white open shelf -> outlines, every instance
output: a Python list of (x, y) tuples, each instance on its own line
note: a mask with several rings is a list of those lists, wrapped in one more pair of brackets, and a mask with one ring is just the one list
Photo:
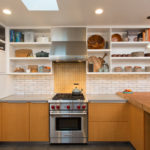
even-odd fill
[(95, 53), (99, 52), (97, 53), (104, 52), (110, 52), (112, 50), (108, 49), (88, 49), (87, 52), (90, 53), (94, 53), (97, 52)]
[(144, 46), (148, 44), (150, 44), (150, 42), (146, 41), (142, 41), (144, 42), (111, 42), (112, 45), (144, 45)]
[(150, 57), (111, 57), (112, 60), (150, 60)]
[(13, 60), (49, 60), (50, 62), (50, 57), (11, 57), (8, 59)]
[(111, 72), (87, 72), (87, 75), (100, 75), (111, 74)]
[(26, 46), (39, 45), (48, 45), (48, 46), (52, 44), (52, 42), (10, 42), (10, 45), (13, 46)]
[(134, 74), (132, 75), (137, 74), (150, 74), (150, 72), (87, 72), (87, 75), (105, 75), (109, 74), (107, 75), (111, 74), (109, 75), (118, 74), (124, 74), (128, 75), (129, 74)]
[(10, 75), (52, 75), (53, 73), (52, 72), (44, 73), (24, 73), (26, 72), (21, 73), (17, 72), (18, 73), (12, 72), (14, 73), (7, 73)]

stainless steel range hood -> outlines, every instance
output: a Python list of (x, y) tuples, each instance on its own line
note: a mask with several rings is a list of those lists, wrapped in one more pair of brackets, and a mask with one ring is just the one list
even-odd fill
[(52, 60), (58, 62), (64, 61), (68, 62), (73, 61), (85, 61), (87, 58), (86, 41), (86, 28), (75, 28), (69, 27), (71, 28), (65, 27), (67, 28), (63, 28), (57, 27), (59, 28), (52, 28), (51, 33), (52, 46), (51, 48), (50, 55)]

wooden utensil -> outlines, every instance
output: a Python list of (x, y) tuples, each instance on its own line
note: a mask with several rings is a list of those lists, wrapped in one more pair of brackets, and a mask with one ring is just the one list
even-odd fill
[(99, 72), (99, 70), (103, 65), (105, 62), (104, 58), (108, 55), (107, 54), (106, 52), (102, 58), (101, 57), (97, 58), (96, 56), (92, 56), (88, 58), (88, 62), (93, 64), (94, 66), (94, 72)]

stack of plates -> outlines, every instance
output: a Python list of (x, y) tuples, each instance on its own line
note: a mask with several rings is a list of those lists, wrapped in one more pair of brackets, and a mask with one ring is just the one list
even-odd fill
[(145, 72), (150, 72), (150, 66), (146, 66), (145, 68)]
[(132, 57), (144, 57), (144, 52), (138, 51), (140, 52), (133, 52), (131, 53)]

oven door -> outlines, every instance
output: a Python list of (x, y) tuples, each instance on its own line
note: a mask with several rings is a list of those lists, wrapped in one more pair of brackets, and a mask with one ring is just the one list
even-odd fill
[(79, 138), (83, 137), (81, 138), (87, 137), (87, 131), (88, 133), (87, 124), (87, 114), (85, 113), (54, 113), (52, 114), (50, 114), (50, 137), (60, 138), (65, 137)]

